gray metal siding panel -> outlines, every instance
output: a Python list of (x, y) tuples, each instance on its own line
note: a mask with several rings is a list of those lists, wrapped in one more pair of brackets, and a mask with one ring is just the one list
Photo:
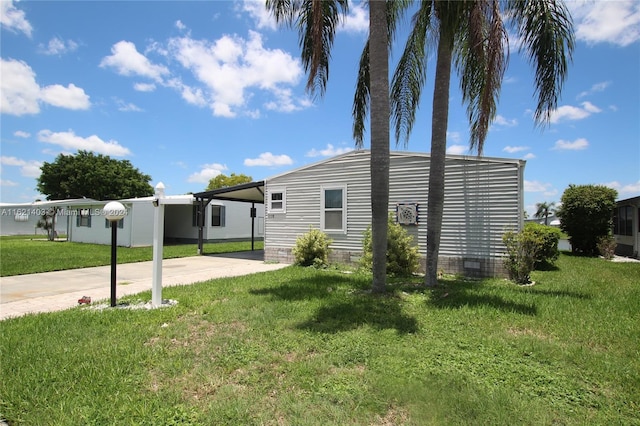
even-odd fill
[[(468, 157), (448, 157), (446, 164), (444, 215), (440, 251), (440, 255), (493, 257), (503, 254), (502, 235), (506, 229), (518, 228), (521, 205), (520, 163), (516, 161)], [(298, 236), (307, 232), (310, 226), (320, 228), (320, 189), (322, 185), (343, 184), (347, 186), (347, 235), (329, 235), (333, 240), (332, 249), (361, 251), (362, 234), (370, 223), (370, 176), (368, 151), (355, 151), (266, 181), (265, 187), (267, 198), (270, 187), (286, 188), (286, 214), (265, 214), (265, 246), (291, 248)], [(428, 189), (429, 156), (424, 154), (391, 153), (389, 211), (394, 213), (397, 202), (415, 202), (419, 204), (419, 225), (406, 227), (407, 231), (416, 237), (423, 256), (426, 251), (426, 221)]]

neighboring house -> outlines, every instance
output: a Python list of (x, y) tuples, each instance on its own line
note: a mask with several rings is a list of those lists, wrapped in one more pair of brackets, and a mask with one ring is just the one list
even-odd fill
[[(101, 211), (108, 201), (99, 201), (91, 199), (68, 199), (27, 203), (0, 203), (0, 235), (29, 235), (40, 234), (46, 238), (46, 231), (37, 227), (37, 223), (45, 212), (54, 207), (58, 209), (55, 228), (57, 235), (66, 235), (67, 241), (87, 243), (111, 244), (110, 225)], [(255, 206), (256, 214), (253, 221), (251, 217), (251, 206), (244, 202), (211, 200), (205, 207), (202, 231), (205, 242), (236, 241), (255, 239), (262, 239), (264, 232), (264, 205)], [(118, 245), (128, 247), (149, 246), (153, 243), (155, 196), (119, 200), (127, 210), (127, 216), (119, 222)], [(165, 206), (164, 229), (164, 242), (196, 243), (198, 239), (198, 228), (196, 220), (197, 206), (192, 195), (172, 195), (165, 197), (172, 202)], [(256, 225), (252, 233), (252, 223)]]
[(47, 237), (47, 231), (37, 227), (38, 222), (42, 219), (43, 215), (53, 208), (58, 208), (56, 217), (55, 230), (57, 235), (62, 235), (67, 233), (67, 207), (80, 203), (85, 203), (87, 199), (71, 199), (69, 200), (39, 201), (28, 203), (4, 203), (0, 204), (0, 235), (31, 235), (40, 234)]
[[(333, 261), (352, 262), (361, 257), (363, 234), (371, 222), (370, 193), (370, 152), (365, 150), (351, 152), (260, 181), (220, 190), (194, 194), (196, 199), (205, 201), (220, 198), (258, 202), (264, 201), (266, 211), (264, 236), (265, 260), (293, 263), (292, 249), (297, 239), (312, 227), (325, 231), (333, 241), (331, 245)], [(504, 276), (503, 257), (506, 250), (501, 238), (506, 230), (521, 230), (523, 221), (523, 177), (525, 161), (520, 160), (480, 157), (447, 156), (446, 166), (444, 214), (440, 250), (439, 267), (447, 273), (460, 273), (470, 276)], [(422, 153), (392, 152), (390, 156), (390, 191), (389, 210), (415, 239), (423, 256), (426, 252), (426, 218), (430, 156)]]
[(640, 196), (636, 197), (617, 201), (613, 217), (613, 233), (617, 244), (615, 253), (619, 255), (638, 258), (640, 249)]

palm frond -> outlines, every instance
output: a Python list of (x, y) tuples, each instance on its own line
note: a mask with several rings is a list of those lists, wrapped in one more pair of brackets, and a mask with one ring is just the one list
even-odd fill
[(432, 7), (431, 2), (422, 2), (418, 11), (414, 14), (412, 30), (408, 38), (402, 55), (397, 66), (392, 79), (390, 99), (392, 120), (394, 124), (396, 139), (397, 143), (402, 137), (406, 146), (415, 121), (415, 116), (418, 108), (423, 87), (425, 83), (427, 70), (427, 52), (429, 48), (429, 39), (436, 31), (431, 31), (432, 21)]
[(301, 4), (296, 23), (299, 33), (299, 44), (301, 48), (301, 59), (308, 76), (306, 88), (309, 93), (314, 94), (318, 93), (322, 97), (325, 92), (329, 74), (329, 64), (336, 31), (341, 19), (348, 13), (348, 0), (306, 0)]
[(517, 30), (522, 39), (522, 44), (520, 49), (525, 51), (529, 60), (535, 68), (535, 83), (538, 102), (534, 117), (538, 124), (548, 122), (552, 112), (556, 109), (559, 95), (568, 72), (568, 65), (571, 60), (575, 44), (572, 19), (570, 14), (563, 2), (555, 0), (512, 0), (508, 2), (509, 14), (513, 19)]
[(369, 53), (369, 41), (367, 40), (360, 59), (359, 68), (356, 84), (356, 90), (354, 96), (352, 115), (354, 120), (353, 125), (353, 135), (355, 142), (357, 148), (363, 148), (365, 125), (370, 102)]

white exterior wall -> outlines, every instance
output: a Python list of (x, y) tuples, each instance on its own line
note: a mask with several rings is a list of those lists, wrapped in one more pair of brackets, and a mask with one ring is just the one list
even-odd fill
[[(203, 230), (203, 237), (205, 241), (233, 240), (251, 239), (251, 225), (250, 210), (253, 203), (243, 202), (213, 200), (207, 206), (205, 216), (205, 226)], [(193, 205), (168, 205), (165, 209), (165, 238), (177, 240), (198, 240), (198, 227), (193, 225)], [(264, 234), (264, 204), (255, 204), (256, 213), (254, 238), (262, 238)], [(212, 226), (212, 210), (214, 205), (223, 206), (225, 211), (224, 220), (224, 226)]]
[[(0, 235), (31, 235), (40, 234), (46, 237), (47, 233), (44, 229), (37, 228), (37, 223), (41, 218), (43, 213), (49, 209), (46, 204), (36, 203), (28, 203), (26, 204), (21, 203), (17, 204), (2, 204), (0, 207)], [(67, 223), (64, 208), (57, 213), (55, 230), (59, 234), (67, 234)]]
[[(444, 212), (439, 261), (445, 270), (470, 269), (469, 274), (474, 274), (474, 269), (483, 269), (491, 275), (498, 266), (484, 266), (479, 259), (500, 258), (504, 252), (502, 236), (506, 229), (521, 229), (523, 207), (522, 194), (524, 161), (515, 160), (452, 156), (448, 156), (446, 161), (445, 194)], [(322, 185), (341, 184), (347, 187), (347, 234), (328, 234), (333, 239), (332, 250), (343, 253), (341, 260), (348, 261), (357, 253), (361, 252), (363, 232), (370, 224), (370, 174), (369, 151), (356, 151), (268, 179), (265, 185), (265, 198), (267, 205), (273, 190), (286, 190), (286, 213), (271, 214), (267, 206), (265, 238), (266, 259), (291, 261), (290, 252), (298, 236), (307, 232), (310, 226), (320, 228), (320, 199)], [(426, 255), (426, 219), (429, 165), (429, 154), (394, 152), (391, 154), (389, 211), (395, 213), (396, 204), (402, 202), (414, 202), (419, 204), (419, 224), (414, 226), (406, 225), (405, 229), (416, 238), (422, 255)]]
[[(102, 213), (102, 209), (107, 202), (100, 203), (88, 204), (83, 206), (79, 205), (69, 209), (68, 223), (69, 227), (68, 234), (68, 240), (74, 242), (111, 245), (111, 228), (106, 226), (105, 221), (105, 217)], [(117, 237), (117, 242), (118, 246), (131, 247), (131, 218), (135, 207), (130, 204), (123, 203), (128, 213), (123, 222), (123, 228), (118, 228)], [(78, 217), (80, 209), (88, 209), (91, 214), (91, 222), (90, 227), (78, 225)]]

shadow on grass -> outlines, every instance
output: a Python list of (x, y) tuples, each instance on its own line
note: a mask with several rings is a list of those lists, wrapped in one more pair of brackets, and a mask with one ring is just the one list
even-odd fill
[(321, 307), (312, 318), (299, 324), (297, 328), (323, 333), (334, 333), (352, 330), (365, 326), (369, 326), (378, 330), (394, 329), (401, 334), (410, 334), (418, 331), (418, 324), (416, 319), (403, 313), (400, 304), (400, 299), (388, 295), (384, 296), (379, 296), (366, 293), (353, 294), (349, 300), (331, 303)]
[(309, 277), (287, 281), (276, 287), (263, 288), (250, 290), (250, 294), (263, 295), (270, 295), (275, 298), (287, 301), (296, 301), (318, 299), (322, 300), (322, 304), (309, 319), (298, 324), (297, 328), (322, 333), (334, 333), (352, 330), (365, 326), (369, 326), (379, 330), (388, 329), (394, 329), (403, 334), (416, 332), (419, 326), (416, 319), (403, 313), (401, 305), (402, 301), (391, 293), (386, 295), (375, 295), (363, 290), (363, 282), (350, 276), (324, 275), (320, 274)]
[(279, 299), (289, 301), (306, 300), (326, 298), (331, 296), (333, 291), (339, 286), (343, 286), (348, 283), (348, 279), (341, 279), (335, 276), (325, 276), (321, 274), (308, 277), (287, 281), (276, 287), (269, 287), (249, 290), (249, 293), (256, 295), (270, 295)]
[(501, 311), (525, 315), (533, 316), (537, 314), (537, 307), (533, 304), (528, 304), (512, 301), (498, 295), (487, 294), (481, 290), (482, 282), (456, 281), (442, 288), (437, 288), (432, 290), (432, 296), (427, 303), (431, 306), (442, 309), (459, 309), (464, 307), (475, 308), (489, 308)]
[(525, 288), (523, 292), (535, 295), (541, 295), (555, 297), (567, 297), (579, 299), (591, 299), (591, 296), (589, 295), (577, 292), (564, 290), (550, 290), (535, 288)]

